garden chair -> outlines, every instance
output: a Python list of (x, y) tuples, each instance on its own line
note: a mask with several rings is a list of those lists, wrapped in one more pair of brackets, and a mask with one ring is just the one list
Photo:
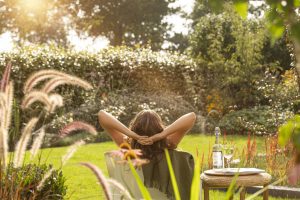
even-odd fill
[[(108, 171), (109, 176), (117, 181), (123, 185), (128, 191), (134, 199), (143, 199), (142, 195), (139, 189), (135, 179), (130, 169), (128, 164), (117, 162), (121, 160), (119, 157), (111, 156), (110, 152), (106, 152), (105, 155), (105, 159)], [(154, 188), (147, 188), (153, 200), (168, 200), (167, 195), (159, 191), (158, 189)], [(112, 199), (114, 200), (118, 200), (122, 199), (122, 192), (116, 188), (112, 188)], [(137, 168), (136, 170), (142, 181), (144, 181), (144, 178), (143, 173), (141, 168)]]
[[(186, 152), (171, 150), (169, 152), (172, 162), (177, 182), (181, 195), (181, 199), (185, 200), (189, 198), (192, 176), (193, 178), (194, 161), (192, 155)], [(142, 199), (142, 196), (138, 187), (136, 181), (133, 176), (128, 164), (120, 163), (120, 158), (111, 156), (109, 152), (105, 153), (105, 158), (108, 170), (109, 176), (119, 182), (124, 186), (125, 186), (135, 199)], [(170, 194), (170, 191), (173, 191), (172, 185), (170, 182), (169, 171), (165, 159), (161, 159), (158, 164), (155, 162), (151, 162), (143, 167), (143, 169), (139, 168), (136, 170), (140, 177), (143, 182), (147, 185), (151, 185), (152, 180), (156, 180), (156, 184), (164, 183), (159, 186), (164, 186), (162, 190)], [(152, 199), (163, 200), (167, 200), (168, 198), (166, 194), (155, 188), (151, 187), (147, 187)], [(120, 199), (121, 194), (117, 192), (113, 195), (115, 199)], [(147, 173), (144, 176), (143, 171)]]

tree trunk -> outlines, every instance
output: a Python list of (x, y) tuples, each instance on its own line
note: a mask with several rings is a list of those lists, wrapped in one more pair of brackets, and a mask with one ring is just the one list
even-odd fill
[(296, 60), (295, 70), (297, 78), (298, 88), (299, 92), (300, 90), (300, 43), (296, 40), (294, 40), (294, 52)]
[(113, 32), (114, 38), (112, 40), (112, 46), (118, 46), (122, 45), (123, 37), (123, 33), (122, 26), (120, 23), (120, 25), (116, 27), (116, 28)]

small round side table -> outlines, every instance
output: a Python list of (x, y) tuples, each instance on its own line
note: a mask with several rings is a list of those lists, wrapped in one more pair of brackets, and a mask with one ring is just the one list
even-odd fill
[[(213, 175), (210, 173), (209, 175), (204, 173), (201, 174), (202, 185), (204, 192), (204, 200), (209, 200), (209, 189), (214, 188), (228, 188), (234, 178), (234, 175), (222, 175), (218, 173), (217, 175)], [(239, 175), (236, 180), (236, 185), (239, 187), (243, 187), (243, 188), (240, 194), (240, 200), (244, 200), (245, 198), (245, 189), (246, 187), (257, 186), (261, 186), (265, 187), (270, 183), (271, 179), (272, 178), (270, 174), (264, 172), (264, 173), (251, 174), (247, 175)], [(268, 200), (268, 196), (269, 196), (268, 190), (265, 190), (263, 194), (263, 200)]]

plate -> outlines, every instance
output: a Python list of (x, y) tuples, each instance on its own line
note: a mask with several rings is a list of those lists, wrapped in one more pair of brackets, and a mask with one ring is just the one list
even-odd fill
[(205, 174), (210, 175), (224, 175), (233, 176), (238, 173), (240, 174), (238, 175), (249, 175), (263, 173), (265, 172), (265, 170), (254, 168), (222, 168), (220, 169), (213, 169), (204, 171)]

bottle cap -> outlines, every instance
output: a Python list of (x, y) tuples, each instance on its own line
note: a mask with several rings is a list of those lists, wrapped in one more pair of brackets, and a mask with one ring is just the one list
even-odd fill
[(221, 132), (219, 127), (215, 127), (215, 134), (217, 135), (221, 135)]

